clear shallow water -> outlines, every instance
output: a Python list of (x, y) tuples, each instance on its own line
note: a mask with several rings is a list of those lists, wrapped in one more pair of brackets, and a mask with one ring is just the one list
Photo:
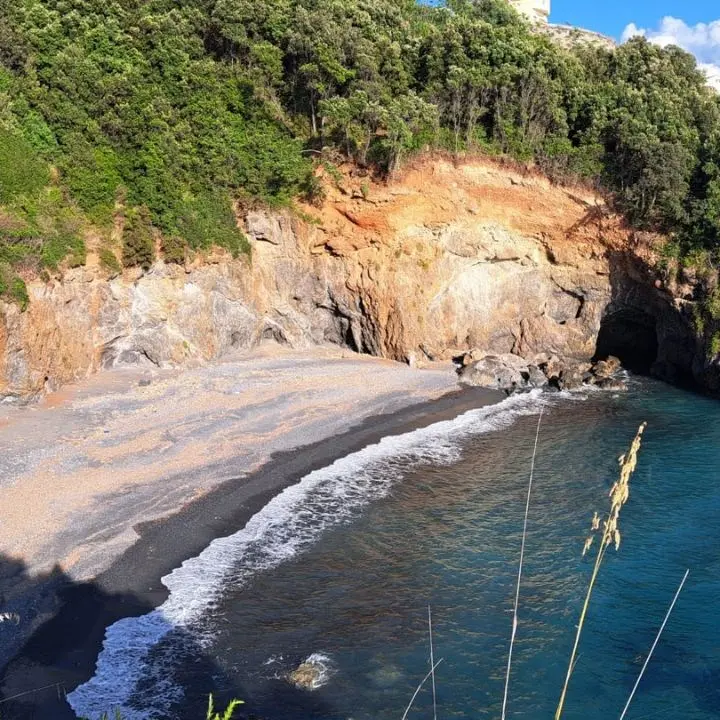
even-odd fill
[[(433, 606), (436, 657), (444, 659), (437, 672), (439, 718), (499, 717), (530, 458), (540, 402), (548, 402), (541, 432), (530, 518), (520, 620), (510, 695), (509, 717), (552, 718), (590, 566), (579, 556), (593, 511), (607, 509), (607, 490), (616, 474), (616, 458), (627, 447), (641, 420), (649, 424), (630, 498), (621, 518), (624, 540), (619, 554), (610, 553), (594, 596), (565, 716), (590, 720), (618, 716), (686, 566), (692, 573), (627, 717), (707, 719), (720, 716), (720, 403), (644, 380), (623, 396), (593, 393), (584, 399), (524, 397), (382, 443), (304, 479), (234, 537), (219, 542), (165, 580), (173, 592), (165, 607), (145, 618), (123, 621), (112, 628), (95, 680), (70, 697), (74, 707), (91, 715), (112, 691), (131, 717), (194, 717), (208, 691), (243, 696), (249, 713), (271, 720), (398, 719), (427, 668), (427, 603)], [(281, 677), (313, 652), (327, 655), (332, 668), (325, 686), (311, 693), (292, 690)], [(432, 718), (430, 692), (419, 695), (411, 718)]]

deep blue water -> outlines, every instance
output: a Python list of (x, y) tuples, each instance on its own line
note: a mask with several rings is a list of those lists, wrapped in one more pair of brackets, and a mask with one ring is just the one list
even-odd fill
[[(389, 440), (380, 452), (342, 464), (294, 497), (294, 512), (305, 525), (289, 527), (281, 505), (237, 544), (214, 549), (233, 569), (222, 576), (222, 590), (186, 623), (186, 632), (203, 639), (203, 661), (191, 657), (176, 667), (179, 654), (170, 632), (144, 660), (145, 689), (126, 704), (140, 717), (188, 717), (207, 692), (242, 694), (247, 712), (269, 720), (399, 720), (416, 686), (428, 670), (427, 604), (432, 605), (436, 658), (444, 658), (437, 672), (438, 718), (499, 718), (530, 461), (540, 403), (545, 403), (535, 472), (508, 717), (553, 718), (590, 569), (581, 552), (594, 510), (607, 511), (607, 492), (617, 474), (617, 457), (627, 448), (641, 421), (649, 423), (629, 499), (621, 515), (623, 542), (619, 552), (609, 551), (593, 598), (564, 717), (597, 720), (618, 717), (686, 567), (691, 573), (627, 718), (720, 719), (720, 403), (644, 379), (625, 394), (592, 393), (571, 399), (557, 395), (513, 401), (508, 408), (482, 411), (395, 446)], [(282, 677), (303, 659), (318, 653), (327, 657), (332, 670), (325, 685), (312, 692), (291, 689)], [(408, 718), (432, 719), (430, 687), (421, 692)], [(169, 582), (179, 595), (189, 587), (188, 573)], [(180, 702), (158, 711), (172, 686)], [(99, 675), (124, 672), (108, 660)], [(170, 607), (162, 617), (172, 626), (179, 620)], [(91, 691), (81, 699), (91, 708)]]

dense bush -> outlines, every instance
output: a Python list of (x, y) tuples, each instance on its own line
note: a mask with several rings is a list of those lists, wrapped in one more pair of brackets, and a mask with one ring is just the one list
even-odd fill
[(11, 132), (0, 128), (0, 203), (7, 203), (11, 201), (17, 196), (31, 196), (37, 194), (49, 181), (49, 173), (47, 164), (40, 159), (25, 138), (16, 132)]
[(109, 276), (116, 276), (122, 272), (122, 267), (114, 252), (109, 247), (101, 247), (98, 252), (98, 256), (101, 267), (107, 272)]
[(146, 206), (129, 209), (126, 215), (123, 233), (122, 262), (125, 267), (140, 267), (146, 270), (150, 268), (155, 258), (155, 245), (150, 213)]
[[(535, 163), (555, 179), (583, 177), (608, 188), (636, 225), (663, 229), (683, 248), (716, 248), (720, 231), (720, 103), (691, 56), (676, 48), (662, 49), (636, 38), (614, 52), (587, 46), (565, 51), (531, 30), (504, 0), (447, 0), (446, 4), (377, 0), (157, 0), (142, 3), (113, 0), (0, 0), (0, 203), (35, 202), (50, 182), (91, 221), (105, 226), (124, 206), (147, 208), (147, 222), (168, 238), (181, 237), (193, 250), (221, 244), (236, 255), (249, 249), (232, 216), (232, 202), (287, 203), (300, 193), (315, 201), (323, 195), (313, 176), (313, 158), (324, 156), (326, 148), (392, 173), (409, 153), (428, 148), (509, 155)], [(146, 266), (152, 256), (148, 236), (130, 229), (123, 262)], [(35, 248), (39, 225), (14, 210), (16, 242)], [(60, 229), (45, 262), (56, 266), (64, 246), (78, 260), (83, 253)], [(164, 240), (173, 261), (181, 259), (174, 240)], [(14, 254), (3, 249), (0, 260)]]
[(182, 238), (175, 235), (163, 236), (162, 251), (164, 259), (167, 263), (184, 264), (187, 256), (187, 242)]

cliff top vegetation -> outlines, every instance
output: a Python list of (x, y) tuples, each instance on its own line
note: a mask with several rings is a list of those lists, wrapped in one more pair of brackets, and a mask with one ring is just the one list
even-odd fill
[(567, 50), (534, 33), (504, 0), (452, 0), (435, 7), (411, 0), (83, 0), (0, 0), (0, 295), (27, 302), (22, 276), (85, 262), (85, 228), (94, 225), (110, 267), (112, 254), (126, 265), (149, 266), (158, 247), (173, 248), (167, 259), (181, 260), (188, 251), (219, 245), (236, 255), (249, 249), (235, 222), (235, 204), (286, 204), (299, 196), (320, 200), (324, 189), (313, 171), (318, 163), (343, 156), (374, 172), (393, 173), (408, 155), (428, 149), (510, 156), (534, 164), (554, 179), (583, 179), (607, 190), (634, 224), (668, 233), (681, 251), (698, 248), (715, 253), (720, 229), (720, 97), (708, 87), (692, 56), (674, 47), (662, 49), (636, 38), (613, 52), (588, 45)]

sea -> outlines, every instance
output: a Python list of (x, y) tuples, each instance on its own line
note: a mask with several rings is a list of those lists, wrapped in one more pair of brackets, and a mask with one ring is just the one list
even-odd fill
[[(606, 514), (620, 455), (626, 451), (641, 422), (647, 424), (628, 500), (620, 515), (621, 545), (607, 551), (590, 603), (562, 717), (586, 720), (619, 719), (655, 639), (657, 643), (625, 717), (629, 719), (707, 720), (720, 717), (720, 403), (646, 378), (630, 377), (628, 392), (527, 393), (379, 441), (304, 477), (276, 497), (235, 533), (218, 539), (163, 579), (170, 596), (162, 606), (143, 617), (123, 619), (108, 628), (94, 677), (67, 696), (78, 717), (97, 718), (118, 708), (126, 720), (204, 720), (210, 692), (219, 707), (236, 697), (244, 702), (233, 717), (272, 720), (411, 720), (501, 718), (524, 518), (534, 449), (537, 440), (513, 658), (505, 718), (553, 719), (595, 555), (581, 556), (594, 513)], [(308, 659), (318, 672), (314, 688), (300, 690), (287, 681), (288, 674)], [(686, 570), (690, 573), (658, 640), (658, 633)], [(430, 679), (430, 637), (436, 672)]]

